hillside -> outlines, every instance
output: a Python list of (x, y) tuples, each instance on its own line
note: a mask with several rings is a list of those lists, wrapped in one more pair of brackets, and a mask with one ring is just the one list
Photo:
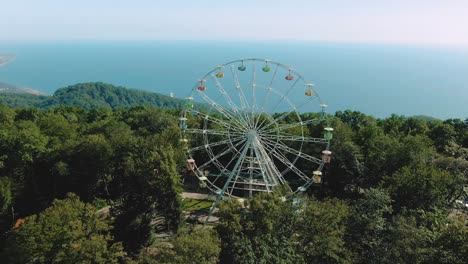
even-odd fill
[(163, 107), (164, 108), (178, 108), (183, 106), (183, 100), (179, 99), (175, 99), (165, 95), (126, 88), (98, 82), (99, 83), (82, 83), (58, 89), (52, 96), (46, 96), (3, 92), (0, 92), (0, 104), (3, 104), (14, 107), (35, 107), (45, 109), (61, 105), (72, 106), (78, 106), (87, 109), (109, 109), (124, 108), (139, 105)]

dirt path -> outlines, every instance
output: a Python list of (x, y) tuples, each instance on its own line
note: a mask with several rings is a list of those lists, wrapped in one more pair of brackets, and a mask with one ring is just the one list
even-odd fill
[(215, 198), (212, 196), (210, 196), (206, 194), (197, 193), (187, 192), (183, 192), (182, 194), (182, 198), (186, 198), (200, 200), (212, 200)]

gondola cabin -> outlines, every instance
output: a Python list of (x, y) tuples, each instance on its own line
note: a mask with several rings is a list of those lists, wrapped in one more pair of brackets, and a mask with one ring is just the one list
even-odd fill
[(224, 66), (217, 66), (217, 73), (214, 75), (218, 78), (222, 78), (224, 77), (224, 73), (223, 70)]
[(203, 176), (199, 177), (200, 182), (201, 181), (205, 181), (209, 179), (205, 176)]
[(262, 70), (264, 72), (270, 72), (271, 70), (271, 68), (267, 65), (263, 67)]
[(206, 90), (206, 87), (204, 83), (205, 83), (205, 80), (199, 80), (199, 86), (197, 88), (198, 90), (203, 92), (204, 91)]
[(313, 96), (314, 94), (313, 90), (309, 89), (308, 88), (305, 92), (305, 95), (308, 96)]
[(242, 65), (243, 66), (239, 66), (238, 69), (240, 71), (245, 71), (246, 70), (246, 66)]
[(180, 120), (179, 123), (179, 127), (182, 129), (186, 129), (187, 127), (186, 123), (187, 119), (188, 118), (183, 117), (178, 120)]
[(330, 163), (331, 161), (331, 157), (329, 156), (333, 153), (332, 152), (328, 150), (324, 150), (323, 152), (322, 150), (322, 161), (325, 163)]
[(323, 129), (325, 130), (324, 133), (324, 139), (329, 140), (331, 140), (333, 137), (333, 128), (327, 127)]
[(294, 80), (294, 76), (290, 74), (289, 74), (285, 76), (285, 79), (289, 81)]
[(312, 181), (317, 184), (320, 183), (321, 183), (321, 179), (322, 173), (321, 171), (314, 171), (313, 174)]
[(195, 168), (195, 160), (193, 159), (187, 159), (187, 169), (191, 171), (193, 171)]

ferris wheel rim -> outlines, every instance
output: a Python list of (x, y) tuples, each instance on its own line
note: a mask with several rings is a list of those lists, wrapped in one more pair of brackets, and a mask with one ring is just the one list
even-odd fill
[[(268, 63), (276, 65), (284, 69), (291, 69), (294, 74), (301, 79), (306, 83), (311, 84), (313, 83), (307, 82), (307, 81), (300, 72), (299, 72), (294, 68), (284, 64), (274, 61), (268, 59), (256, 58), (242, 58), (244, 59), (239, 59), (230, 61), (226, 63), (219, 65), (220, 66), (227, 67), (225, 66), (233, 64), (235, 63), (252, 61), (263, 62), (268, 61)], [(315, 95), (319, 100), (321, 106), (322, 104), (324, 109), (325, 108), (329, 105), (324, 104), (317, 89), (314, 89)], [(208, 72), (200, 79), (198, 80), (206, 80), (208, 76), (209, 76), (213, 73), (219, 68), (215, 67), (214, 69)], [(194, 85), (191, 90), (191, 94), (197, 87), (197, 85)]]

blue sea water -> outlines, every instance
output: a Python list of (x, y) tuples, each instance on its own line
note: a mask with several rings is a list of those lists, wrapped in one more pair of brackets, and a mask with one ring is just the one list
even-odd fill
[(172, 92), (177, 97), (184, 98), (189, 94), (196, 80), (220, 64), (242, 58), (254, 57), (271, 59), (293, 67), (307, 79), (315, 84), (324, 102), (328, 103), (330, 112), (348, 109), (356, 110), (379, 117), (386, 117), (393, 113), (409, 116), (414, 115), (427, 115), (443, 119), (468, 117), (468, 49), (393, 45), (284, 42), (162, 41), (158, 42), (25, 42), (21, 43), (9, 42), (0, 43), (0, 53), (12, 53), (16, 55), (16, 60), (0, 68), (0, 81), (38, 90), (51, 95), (56, 89), (77, 83), (99, 81), (127, 87), (157, 92), (168, 95)]

